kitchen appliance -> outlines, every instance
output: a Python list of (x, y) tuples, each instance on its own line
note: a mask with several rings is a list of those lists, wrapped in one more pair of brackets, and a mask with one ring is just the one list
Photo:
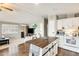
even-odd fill
[(61, 30), (58, 30), (56, 34), (59, 35), (65, 35), (65, 32)]
[(67, 46), (78, 48), (79, 48), (79, 41), (78, 37), (65, 37), (64, 40), (64, 44)]

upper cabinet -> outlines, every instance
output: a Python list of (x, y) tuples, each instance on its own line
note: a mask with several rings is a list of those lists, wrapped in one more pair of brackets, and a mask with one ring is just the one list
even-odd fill
[(63, 19), (62, 22), (62, 26), (66, 29), (71, 28), (73, 24), (72, 21), (72, 19)]
[(62, 29), (63, 25), (63, 21), (61, 20), (57, 20), (57, 29)]
[(63, 26), (65, 29), (73, 28), (77, 28), (79, 25), (79, 17), (75, 18), (70, 18), (57, 20), (57, 29), (62, 29)]
[(77, 28), (79, 25), (79, 18), (75, 19), (73, 19), (73, 23)]

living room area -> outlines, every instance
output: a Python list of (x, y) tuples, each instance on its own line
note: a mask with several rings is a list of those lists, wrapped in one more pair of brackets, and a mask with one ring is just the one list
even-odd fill
[(30, 40), (40, 38), (41, 37), (42, 39), (43, 35), (42, 37), (44, 29), (44, 28), (43, 24), (44, 26), (44, 19), (40, 24), (39, 22), (37, 26), (37, 24), (32, 24), (28, 26), (27, 24), (12, 23), (10, 22), (0, 22), (0, 26), (1, 30), (0, 32), (1, 32), (0, 36), (1, 34), (0, 41), (0, 56), (21, 56), (19, 55), (23, 56), (21, 55), (25, 56), (28, 56), (29, 54), (29, 49), (30, 45), (28, 43)]

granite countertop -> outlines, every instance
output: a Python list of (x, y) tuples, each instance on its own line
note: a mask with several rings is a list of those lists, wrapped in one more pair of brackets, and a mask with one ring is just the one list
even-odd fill
[(40, 38), (31, 40), (26, 42), (26, 43), (33, 44), (40, 47), (41, 48), (43, 48), (49, 44), (57, 39), (56, 37), (49, 37), (48, 39)]

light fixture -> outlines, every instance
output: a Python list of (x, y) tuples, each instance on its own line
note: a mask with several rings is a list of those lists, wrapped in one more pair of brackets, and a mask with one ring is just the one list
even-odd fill
[(11, 4), (5, 3), (0, 3), (0, 11), (5, 10), (13, 11), (12, 7), (11, 9)]

